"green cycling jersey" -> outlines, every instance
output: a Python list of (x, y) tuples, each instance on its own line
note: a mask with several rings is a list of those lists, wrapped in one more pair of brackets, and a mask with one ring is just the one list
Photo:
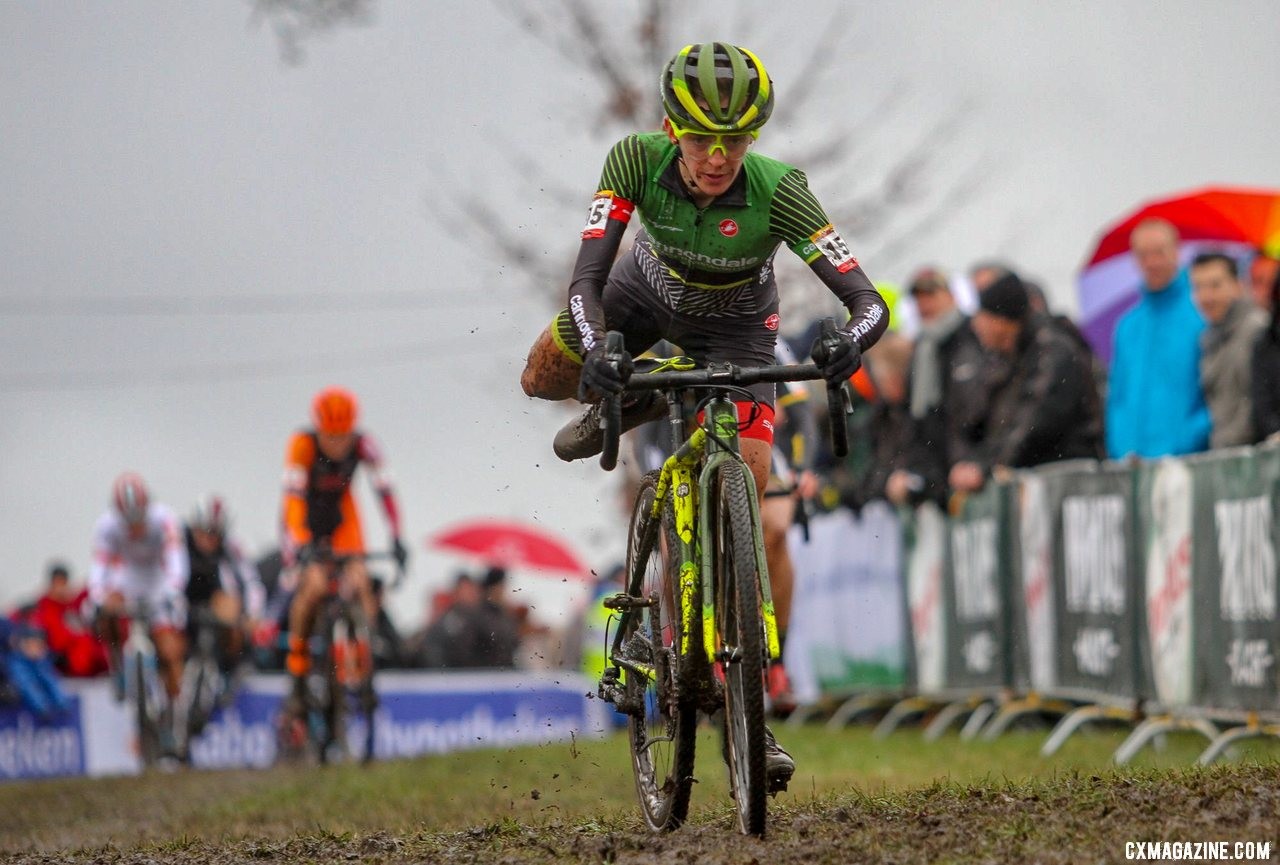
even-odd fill
[(763, 310), (778, 300), (771, 259), (781, 243), (805, 261), (850, 310), (851, 320), (845, 328), (867, 348), (887, 325), (887, 309), (809, 188), (804, 174), (797, 167), (748, 151), (732, 187), (705, 207), (697, 207), (685, 186), (677, 164), (679, 149), (663, 132), (632, 134), (610, 149), (582, 236), (583, 241), (569, 294), (569, 312), (587, 350), (604, 336), (601, 291), (631, 216), (637, 214), (642, 226), (635, 253), (658, 294), (678, 311), (717, 315), (716, 296), (734, 295), (733, 310), (740, 313), (744, 305), (743, 290), (750, 286), (747, 306)]

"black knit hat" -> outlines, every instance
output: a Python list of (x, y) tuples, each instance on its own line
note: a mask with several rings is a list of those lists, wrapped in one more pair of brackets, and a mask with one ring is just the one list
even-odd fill
[(1020, 278), (1015, 274), (1010, 272), (1001, 277), (979, 294), (979, 308), (987, 312), (1003, 318), (1020, 321), (1026, 318), (1029, 307), (1029, 295)]

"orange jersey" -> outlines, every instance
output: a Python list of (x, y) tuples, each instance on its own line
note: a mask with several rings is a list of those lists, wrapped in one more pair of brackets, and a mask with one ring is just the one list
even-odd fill
[(365, 551), (357, 507), (351, 489), (352, 478), (361, 464), (365, 466), (381, 499), (394, 535), (399, 535), (397, 510), (391, 488), (381, 474), (381, 454), (373, 441), (367, 434), (357, 433), (348, 454), (338, 459), (331, 459), (322, 452), (314, 431), (301, 431), (290, 437), (285, 458), (283, 520), (287, 544), (296, 548), (317, 540), (327, 539), (336, 554), (357, 554)]

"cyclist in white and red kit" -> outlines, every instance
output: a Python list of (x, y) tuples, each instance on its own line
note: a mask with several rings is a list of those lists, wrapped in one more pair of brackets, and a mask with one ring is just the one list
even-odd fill
[(127, 472), (118, 477), (113, 486), (112, 507), (99, 518), (94, 528), (92, 561), (88, 581), (89, 602), (98, 610), (100, 628), (109, 645), (119, 646), (123, 635), (122, 620), (135, 613), (142, 602), (146, 609), (166, 691), (172, 702), (179, 695), (186, 644), (184, 632), (186, 620), (185, 588), (188, 572), (188, 557), (180, 523), (166, 505), (151, 501), (145, 482), (137, 473)]

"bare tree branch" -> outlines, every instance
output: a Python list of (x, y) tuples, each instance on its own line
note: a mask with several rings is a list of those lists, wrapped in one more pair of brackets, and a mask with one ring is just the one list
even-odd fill
[(374, 7), (377, 0), (249, 0), (252, 7), (251, 22), (257, 24), (267, 19), (276, 33), (282, 60), (288, 64), (296, 66), (305, 61), (304, 43), (314, 36), (345, 26), (366, 26), (374, 20)]

